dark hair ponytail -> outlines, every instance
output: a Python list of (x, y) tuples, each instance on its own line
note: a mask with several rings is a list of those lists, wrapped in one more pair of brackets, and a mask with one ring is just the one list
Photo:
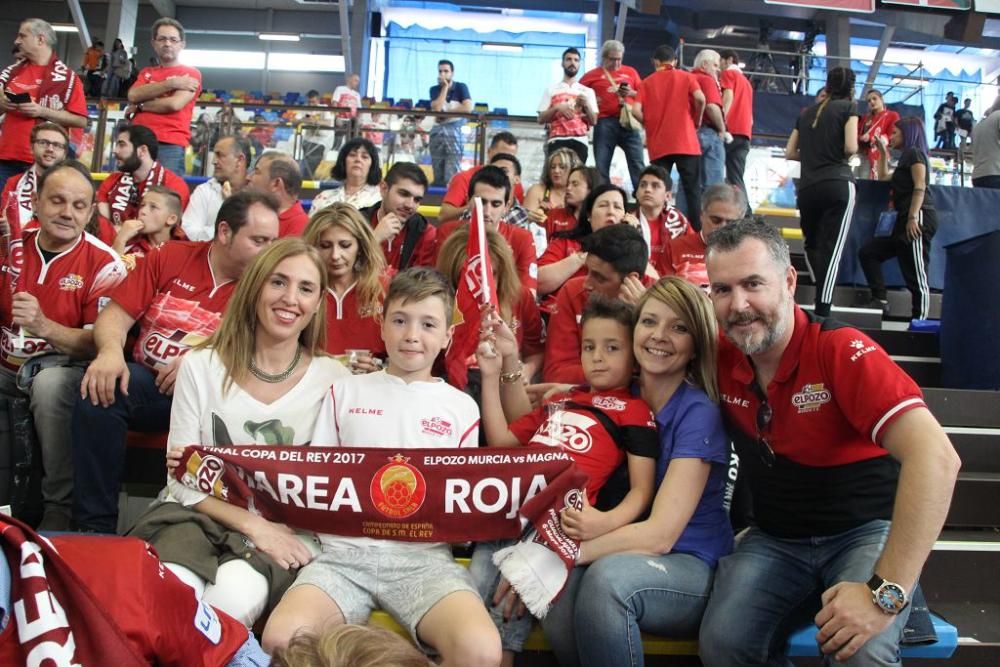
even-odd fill
[(827, 93), (827, 97), (820, 105), (812, 124), (813, 129), (817, 126), (821, 115), (827, 104), (830, 100), (837, 99), (853, 99), (856, 76), (852, 69), (845, 67), (836, 67), (829, 71), (825, 87)]

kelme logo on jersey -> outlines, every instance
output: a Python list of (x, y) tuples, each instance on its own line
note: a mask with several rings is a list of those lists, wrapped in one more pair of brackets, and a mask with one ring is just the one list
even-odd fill
[(84, 281), (82, 276), (78, 274), (68, 274), (59, 280), (59, 289), (65, 291), (73, 291), (80, 289), (84, 286)]
[(821, 406), (831, 400), (832, 396), (830, 391), (826, 389), (823, 383), (805, 384), (801, 391), (792, 396), (792, 403), (798, 410), (799, 414), (818, 411)]
[(408, 463), (409, 459), (399, 454), (389, 457), (389, 462), (375, 473), (370, 486), (370, 494), (374, 507), (386, 517), (396, 519), (408, 517), (416, 512), (423, 505), (426, 495), (426, 482), (420, 471)]

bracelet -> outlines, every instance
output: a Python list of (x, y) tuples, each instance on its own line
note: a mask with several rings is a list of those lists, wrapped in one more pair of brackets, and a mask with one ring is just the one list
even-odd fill
[(517, 370), (511, 372), (505, 373), (502, 372), (500, 376), (500, 382), (503, 384), (511, 384), (521, 379), (523, 375), (523, 363), (519, 361)]

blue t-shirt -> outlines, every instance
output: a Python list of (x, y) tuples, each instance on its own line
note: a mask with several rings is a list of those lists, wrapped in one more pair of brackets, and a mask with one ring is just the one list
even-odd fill
[(731, 525), (723, 504), (729, 448), (719, 409), (702, 390), (684, 382), (655, 417), (660, 438), (661, 452), (657, 463), (656, 480), (657, 487), (662, 481), (671, 460), (677, 458), (697, 458), (713, 464), (701, 498), (689, 522), (674, 545), (672, 551), (691, 554), (714, 566), (719, 559), (733, 550), (733, 537)]
[[(471, 98), (468, 88), (464, 83), (453, 81), (446, 96), (446, 102), (463, 102)], [(440, 117), (435, 127), (439, 127), (443, 125), (455, 124), (464, 125), (466, 119), (462, 118), (453, 119), (444, 117)], [(430, 100), (436, 100), (441, 90), (441, 84), (436, 84), (430, 88)]]

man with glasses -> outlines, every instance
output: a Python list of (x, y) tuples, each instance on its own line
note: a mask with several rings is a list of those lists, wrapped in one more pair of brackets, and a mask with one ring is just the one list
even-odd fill
[(741, 219), (747, 207), (746, 197), (741, 189), (728, 184), (710, 186), (702, 195), (701, 230), (695, 233), (677, 236), (669, 240), (659, 261), (653, 264), (662, 276), (676, 275), (708, 291), (709, 281), (705, 260), (708, 238), (716, 231), (726, 225)]
[(187, 184), (182, 178), (164, 167), (157, 161), (159, 145), (155, 135), (149, 128), (139, 125), (127, 125), (119, 128), (114, 146), (114, 153), (120, 171), (109, 175), (97, 191), (98, 212), (110, 220), (117, 230), (127, 220), (137, 219), (143, 195), (149, 185), (162, 185), (171, 189), (179, 195), (182, 208), (187, 206), (190, 194)]
[(776, 228), (762, 222), (745, 220), (728, 224), (708, 238), (707, 263), (714, 309), (724, 336), (719, 345), (718, 374), (721, 403), (752, 498), (754, 525), (742, 534), (733, 553), (719, 563), (700, 634), (700, 657), (707, 667), (787, 663), (783, 654), (789, 631), (809, 620), (816, 624), (816, 642), (828, 659), (859, 666), (898, 664), (899, 644), (910, 611), (909, 598), (928, 554), (945, 520), (960, 462), (946, 434), (928, 410), (918, 387), (875, 342), (856, 329), (806, 313), (794, 303), (797, 274), (790, 262), (788, 248)]
[(69, 141), (68, 134), (64, 128), (54, 123), (44, 122), (33, 127), (30, 134), (32, 155), (34, 160), (30, 168), (23, 173), (12, 176), (7, 180), (0, 195), (0, 220), (4, 223), (7, 242), (0, 255), (6, 258), (3, 262), (19, 270), (21, 260), (22, 234), (32, 223), (35, 213), (35, 199), (38, 180), (43, 172), (56, 163), (66, 158)]
[(10, 176), (25, 172), (32, 164), (32, 147), (29, 142), (30, 128), (44, 121), (55, 123), (65, 128), (74, 128), (74, 133), (81, 133), (87, 122), (87, 110), (82, 81), (74, 72), (56, 57), (54, 50), (57, 43), (56, 35), (51, 25), (44, 20), (31, 18), (21, 22), (14, 44), (15, 63), (0, 71), (0, 179), (0, 183), (5, 183)]
[(179, 55), (185, 46), (183, 26), (173, 18), (160, 18), (152, 25), (152, 44), (160, 65), (146, 67), (140, 71), (134, 84), (128, 91), (129, 106), (125, 113), (132, 116), (132, 122), (152, 129), (159, 142), (159, 162), (179, 176), (185, 175), (184, 154), (191, 138), (191, 122), (195, 101), (200, 93), (202, 80), (200, 72), (196, 69), (179, 63)]

